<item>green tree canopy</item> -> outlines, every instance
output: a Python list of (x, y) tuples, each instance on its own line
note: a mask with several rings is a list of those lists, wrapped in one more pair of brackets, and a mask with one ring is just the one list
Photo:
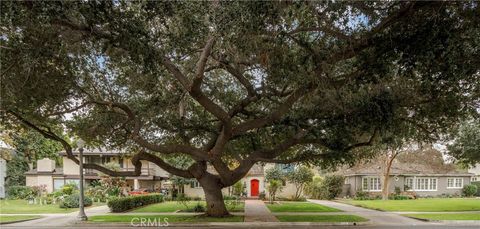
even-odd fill
[[(144, 1), (15, 2), (1, 1), (1, 107), (6, 126), (19, 122), (60, 143), (73, 161), (72, 146), (52, 127), (61, 125), (93, 145), (128, 148), (133, 152), (134, 172), (112, 171), (94, 164), (86, 164), (84, 168), (91, 168), (113, 175), (139, 175), (142, 159), (153, 162), (174, 175), (198, 179), (205, 191), (208, 204), (207, 214), (218, 216), (228, 214), (221, 199), (221, 188), (233, 185), (257, 162), (301, 162), (322, 165), (350, 162), (357, 158), (356, 148), (371, 145), (386, 132), (423, 140), (436, 138), (454, 126), (459, 118), (476, 112), (479, 97), (480, 21), (478, 4), (474, 2), (281, 2), (164, 2)], [(164, 160), (164, 155), (184, 154), (194, 162), (186, 169), (177, 167)], [(210, 164), (216, 172), (206, 170)]]
[(474, 166), (478, 163), (480, 163), (480, 122), (470, 121), (464, 123), (459, 129), (457, 133), (456, 137), (453, 143), (447, 146), (448, 153), (455, 158), (461, 163), (468, 166)]

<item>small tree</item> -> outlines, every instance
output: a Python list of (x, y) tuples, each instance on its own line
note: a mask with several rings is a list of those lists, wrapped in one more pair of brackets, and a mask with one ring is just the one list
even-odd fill
[(308, 183), (312, 181), (314, 175), (310, 168), (303, 166), (301, 166), (296, 168), (292, 171), (287, 174), (287, 180), (294, 184), (296, 189), (295, 194), (293, 198), (294, 200), (300, 199), (300, 197), (303, 192), (304, 188)]
[(244, 188), (243, 182), (239, 181), (240, 182), (235, 183), (233, 187), (233, 195), (237, 196), (241, 196), (243, 194)]
[(323, 198), (329, 199), (333, 199), (339, 195), (342, 191), (342, 189), (344, 181), (344, 177), (340, 175), (327, 175), (323, 180), (322, 184), (326, 191), (325, 193), (325, 197)]
[(269, 183), (267, 187), (267, 191), (269, 192), (270, 203), (272, 203), (275, 201), (277, 192), (281, 191), (283, 188), (282, 181), (278, 180), (269, 180)]
[(309, 183), (305, 188), (305, 193), (311, 198), (318, 199), (322, 199), (324, 195), (324, 191), (325, 191), (323, 184), (323, 177), (319, 176), (314, 176), (312, 182)]
[(276, 166), (269, 168), (265, 170), (265, 178), (267, 181), (272, 180), (278, 180), (284, 182), (286, 179), (286, 173), (280, 168)]

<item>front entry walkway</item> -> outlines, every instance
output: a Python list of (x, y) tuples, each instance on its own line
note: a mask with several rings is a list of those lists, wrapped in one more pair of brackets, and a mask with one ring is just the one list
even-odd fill
[(245, 210), (244, 221), (247, 222), (278, 222), (278, 220), (270, 211), (266, 206), (262, 200), (254, 200), (248, 199), (246, 200), (245, 201)]
[(426, 225), (434, 225), (434, 223), (421, 221), (399, 215), (394, 213), (388, 212), (379, 211), (368, 209), (363, 208), (341, 203), (331, 201), (319, 200), (309, 200), (307, 201), (314, 203), (338, 209), (344, 211), (353, 215), (357, 215), (366, 218), (370, 220), (370, 223), (378, 225), (403, 225), (407, 226)]

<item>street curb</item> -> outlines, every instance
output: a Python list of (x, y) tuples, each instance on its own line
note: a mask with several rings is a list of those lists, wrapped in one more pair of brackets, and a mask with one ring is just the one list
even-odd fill
[(43, 218), (44, 217), (39, 217), (37, 218), (27, 219), (15, 221), (5, 222), (0, 222), (0, 225), (6, 225), (11, 224), (24, 222), (28, 221), (35, 220)]
[[(226, 227), (230, 226), (251, 228), (254, 227), (267, 227), (290, 226), (355, 226), (372, 225), (366, 222), (213, 222), (209, 223), (195, 223), (191, 224), (177, 223), (172, 223), (167, 226), (170, 227), (194, 227), (209, 226)], [(94, 225), (102, 225), (102, 227), (158, 227), (153, 225), (151, 226), (143, 225), (133, 226), (128, 223), (112, 223), (90, 222), (84, 222), (75, 224), (75, 226), (80, 227), (91, 227)]]
[(434, 220), (422, 218), (419, 218), (411, 216), (403, 215), (406, 217), (422, 221), (426, 222), (439, 223), (450, 225), (479, 225), (480, 227), (480, 220)]

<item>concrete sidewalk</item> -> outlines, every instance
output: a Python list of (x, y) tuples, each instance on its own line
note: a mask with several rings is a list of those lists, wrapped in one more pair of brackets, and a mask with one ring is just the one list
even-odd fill
[[(32, 215), (39, 215), (43, 216), (42, 218), (23, 222), (8, 224), (9, 227), (31, 227), (33, 226), (37, 228), (46, 227), (46, 228), (59, 227), (67, 227), (72, 225), (78, 222), (77, 215), (78, 217), (78, 211), (70, 213), (64, 214), (29, 214)], [(109, 212), (109, 207), (105, 205), (103, 206), (85, 208), (85, 212), (87, 216), (100, 215), (105, 214)], [(6, 224), (1, 227), (7, 226)], [(8, 215), (14, 215), (13, 213)]]
[(266, 206), (262, 200), (245, 200), (245, 208), (244, 221), (247, 222), (278, 222), (278, 220), (270, 211)]
[(367, 209), (346, 204), (331, 201), (319, 200), (314, 200), (308, 199), (308, 201), (314, 203), (338, 209), (350, 214), (360, 216), (369, 219), (371, 224), (380, 225), (399, 225), (406, 226), (429, 225), (435, 225), (435, 223), (421, 221), (406, 217), (393, 213), (389, 212), (385, 212)]

